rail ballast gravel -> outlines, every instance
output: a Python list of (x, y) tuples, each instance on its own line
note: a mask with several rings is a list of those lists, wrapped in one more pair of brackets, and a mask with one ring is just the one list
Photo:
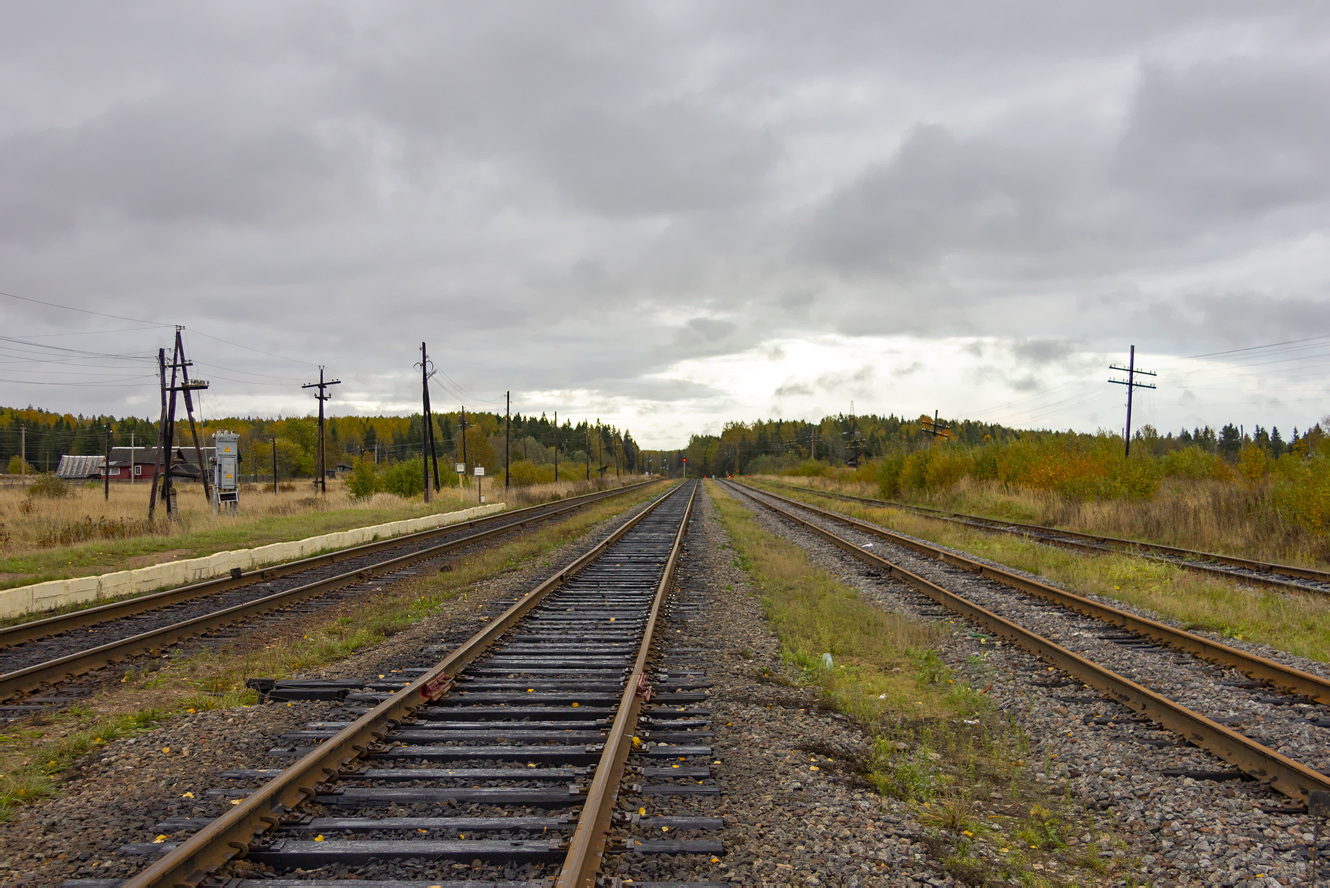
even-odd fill
[[(727, 485), (753, 502), (904, 583), (975, 624), (1031, 652), (1080, 681), (1236, 766), (1244, 773), (1303, 803), (1314, 793), (1330, 791), (1329, 777), (1126, 677), (1104, 667), (937, 584), (823, 528), (765, 497), (784, 499), (773, 494), (736, 485)], [(843, 523), (864, 524), (829, 512), (826, 516)], [(786, 500), (797, 507), (817, 513), (825, 510)], [(910, 547), (920, 551), (931, 548), (910, 540)], [(890, 534), (878, 528), (872, 528), (873, 535)]]
[[(345, 725), (308, 733), (316, 744), (295, 763), (125, 884), (136, 887), (198, 884), (221, 865), (241, 854), (278, 870), (368, 864), (380, 870), (395, 860), (456, 860), (561, 861), (559, 885), (593, 885), (627, 750), (637, 746), (637, 710), (650, 692), (646, 684), (647, 651), (665, 593), (671, 584), (697, 485), (668, 492), (581, 557), (541, 583), (465, 643), (394, 693), (360, 695), (373, 707)], [(485, 805), (531, 805), (582, 810), (568, 842), (549, 832), (568, 822), (566, 817), (530, 817), (413, 819), (405, 830), (397, 819), (344, 818), (339, 828), (358, 834), (346, 840), (314, 841), (263, 836), (289, 823), (292, 810), (309, 798), (327, 806), (358, 797), (392, 798), (392, 788), (343, 789), (336, 780), (373, 780), (375, 772), (356, 769), (356, 760), (365, 757), (425, 765), (415, 772), (387, 774), (405, 787), (397, 795)], [(493, 764), (466, 771), (468, 789), (444, 788), (458, 776), (439, 771), (440, 763), (464, 764), (480, 759)], [(438, 830), (508, 830), (508, 839), (436, 838)], [(587, 775), (576, 768), (550, 769), (541, 764), (596, 765), (595, 774), (582, 787), (575, 783)], [(391, 840), (359, 836), (394, 830), (408, 836)], [(503, 762), (527, 762), (517, 772), (496, 766)], [(542, 779), (555, 780), (554, 788), (528, 786)], [(615, 687), (612, 698), (598, 685), (609, 682)], [(533, 838), (512, 838), (513, 831), (535, 833)], [(445, 785), (427, 783), (437, 775)]]

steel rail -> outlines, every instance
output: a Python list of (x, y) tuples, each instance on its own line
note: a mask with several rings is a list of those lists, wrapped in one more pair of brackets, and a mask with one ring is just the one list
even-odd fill
[(1008, 521), (887, 500), (882, 500), (774, 482), (762, 482), (770, 485), (873, 506), (899, 508), (921, 513), (928, 517), (960, 523), (997, 533), (1040, 537), (1039, 541), (1071, 549), (1101, 552), (1107, 547), (1134, 550), (1143, 555), (1169, 555), (1168, 563), (1190, 570), (1272, 588), (1324, 595), (1324, 590), (1272, 576), (1237, 574), (1215, 566), (1219, 564), (1255, 571), (1259, 574), (1273, 574), (1330, 584), (1330, 572), (1293, 565), (1268, 562), (1147, 542)]
[(325, 741), (227, 812), (125, 883), (123, 888), (160, 888), (198, 885), (220, 866), (244, 852), (252, 840), (278, 824), (283, 814), (315, 794), (317, 787), (371, 748), (396, 724), (422, 706), (446, 696), (450, 681), (557, 587), (603, 555), (607, 549), (633, 529), (676, 491), (664, 492), (642, 512), (626, 522), (597, 545), (555, 573), (426, 672)]
[(865, 550), (853, 542), (844, 539), (780, 507), (750, 496), (755, 502), (885, 572), (969, 620), (1031, 652), (1097, 690), (1239, 768), (1243, 772), (1298, 801), (1306, 802), (1312, 792), (1330, 792), (1330, 778), (1119, 674), (1101, 666), (926, 579)]
[(696, 496), (697, 485), (695, 481), (651, 608), (633, 670), (628, 680), (572, 836), (564, 863), (554, 888), (593, 888), (603, 858), (606, 836), (611, 825), (619, 787), (631, 748), (631, 743), (647, 688), (647, 663), (659, 615), (673, 582)]
[(749, 488), (823, 517), (988, 578), (1106, 623), (1118, 626), (1221, 666), (1234, 668), (1252, 677), (1293, 693), (1304, 695), (1324, 705), (1330, 705), (1330, 680), (1168, 625), (1049, 585), (896, 533), (849, 516), (816, 507), (757, 488)]
[[(466, 547), (512, 530), (527, 523), (550, 517), (555, 512), (533, 517), (517, 524), (504, 524), (424, 549), (213, 612), (0, 675), (0, 700), (5, 700), (48, 684), (65, 680), (145, 651), (153, 651), (181, 640), (324, 593), (351, 582), (368, 579), (447, 552)], [(567, 508), (581, 508), (591, 503), (584, 502)]]
[(593, 493), (555, 503), (544, 503), (441, 527), (376, 541), (352, 547), (162, 591), (0, 628), (0, 649), (12, 647), (25, 642), (138, 614), (259, 582), (268, 581), (302, 571), (331, 564), (437, 536), (499, 523), (506, 527), (520, 527), (608, 498), (635, 490), (655, 482), (649, 481)]

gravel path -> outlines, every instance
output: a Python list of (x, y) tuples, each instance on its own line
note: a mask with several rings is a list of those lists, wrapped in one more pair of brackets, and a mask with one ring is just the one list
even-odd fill
[[(1037, 778), (1111, 815), (1127, 848), (1118, 851), (1136, 862), (1139, 878), (1152, 885), (1209, 885), (1262, 886), (1312, 884), (1306, 860), (1312, 825), (1306, 815), (1268, 813), (1261, 808), (1288, 805), (1287, 799), (1247, 780), (1215, 781), (1163, 777), (1163, 770), (1230, 771), (1232, 766), (1192, 746), (1176, 746), (1177, 738), (1136, 717), (1130, 710), (1054, 673), (1039, 660), (1011, 646), (981, 637), (981, 632), (956, 619), (953, 639), (942, 651), (945, 660), (987, 693), (1001, 709), (1014, 715), (1037, 749), (1031, 760), (1043, 762)], [(1107, 633), (1102, 625), (1064, 614), (1052, 606), (1019, 593), (997, 591), (987, 581), (837, 525), (837, 535), (862, 543), (873, 541), (876, 553), (995, 610), (1021, 611), (1043, 631), (1057, 632), (1061, 643), (1095, 648), (1125, 672), (1128, 657), (1159, 688), (1222, 716), (1236, 728), (1261, 730), (1285, 748), (1311, 756), (1324, 755), (1324, 739), (1284, 713), (1306, 707), (1269, 706), (1253, 701), (1247, 690), (1235, 687), (1244, 677), (1204, 664), (1210, 675), (1207, 685), (1189, 666), (1183, 679), (1179, 657), (1170, 652), (1129, 650), (1098, 637)], [(816, 562), (887, 609), (917, 616), (938, 610), (935, 604), (892, 581), (868, 575), (863, 563), (761, 509), (758, 520), (769, 530), (802, 546)]]

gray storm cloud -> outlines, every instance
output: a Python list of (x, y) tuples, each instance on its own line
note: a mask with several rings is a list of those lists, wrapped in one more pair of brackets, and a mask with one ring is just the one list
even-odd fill
[[(168, 326), (120, 334), (115, 346), (152, 354), (175, 322), (257, 351), (238, 351), (199, 337), (198, 349), (292, 413), (308, 405), (285, 387), (319, 363), (334, 365), (358, 404), (405, 410), (412, 351), (429, 338), (442, 366), (481, 397), (503, 390), (575, 391), (646, 405), (687, 401), (700, 412), (740, 409), (707, 382), (670, 383), (680, 362), (783, 352), (771, 342), (820, 336), (984, 337), (1021, 366), (1020, 390), (1038, 390), (1041, 368), (1067, 366), (1070, 353), (1136, 342), (1176, 355), (1296, 335), (1326, 320), (1330, 275), (1313, 248), (1330, 218), (1328, 14), (1320, 5), (975, 3), (944, 7), (889, 3), (723, 3), (476, 5), (249, 3), (178, 5), (143, 2), (114, 8), (92, 3), (9, 5), (0, 47), (0, 290)], [(37, 369), (1, 376), (0, 403), (121, 411), (143, 393), (35, 387)], [(4, 329), (31, 337), (90, 331), (98, 321), (11, 301), (2, 304)], [(790, 377), (776, 397), (809, 396), (813, 385)]]

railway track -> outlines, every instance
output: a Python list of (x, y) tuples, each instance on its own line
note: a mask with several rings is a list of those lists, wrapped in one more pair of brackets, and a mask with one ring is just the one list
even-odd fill
[[(187, 837), (138, 849), (163, 855), (125, 884), (135, 887), (198, 884), (224, 865), (227, 886), (362, 885), (593, 885), (608, 853), (625, 882), (645, 854), (718, 855), (723, 849), (704, 834), (720, 827), (718, 818), (615, 816), (616, 799), (655, 795), (705, 800), (719, 792), (710, 774), (704, 668), (693, 649), (659, 640), (697, 486), (695, 481), (664, 495), (592, 549), (523, 596), (459, 647), (427, 666), (403, 666), (409, 681), (378, 681), (342, 694), (343, 719), (316, 723), (285, 738), (292, 746), (274, 751), (298, 760), (280, 771), (233, 772), (226, 777), (252, 786), (224, 816), (210, 822), (165, 822), (160, 829)], [(295, 683), (296, 694), (318, 683)], [(606, 845), (612, 826), (619, 845)]]
[[(0, 629), (0, 700), (4, 702), (146, 652), (157, 652), (175, 643), (332, 593), (359, 594), (418, 565), (534, 524), (565, 516), (606, 499), (641, 489), (644, 485), (633, 485), (498, 514), (451, 526), (386, 540), (26, 623)], [(0, 706), (0, 715), (15, 718), (37, 710), (70, 702), (70, 697), (55, 695)]]
[(980, 629), (1031, 652), (1077, 682), (1087, 685), (1178, 736), (1235, 766), (1242, 774), (1196, 771), (1192, 774), (1219, 780), (1245, 775), (1301, 803), (1330, 801), (1330, 755), (1326, 743), (1330, 722), (1324, 707), (1330, 703), (1330, 680), (1043, 584), (840, 514), (743, 485), (726, 483), (727, 488), (785, 521), (849, 553), (876, 572), (903, 582), (921, 599), (963, 618)]
[(1041, 543), (1100, 554), (1107, 552), (1126, 552), (1166, 562), (1187, 570), (1269, 588), (1330, 596), (1330, 572), (1297, 566), (1266, 562), (1108, 536), (1089, 534), (1016, 522), (1003, 521), (928, 507), (858, 496), (775, 482), (762, 482), (766, 485), (878, 508), (896, 508), (988, 532), (1016, 535)]

